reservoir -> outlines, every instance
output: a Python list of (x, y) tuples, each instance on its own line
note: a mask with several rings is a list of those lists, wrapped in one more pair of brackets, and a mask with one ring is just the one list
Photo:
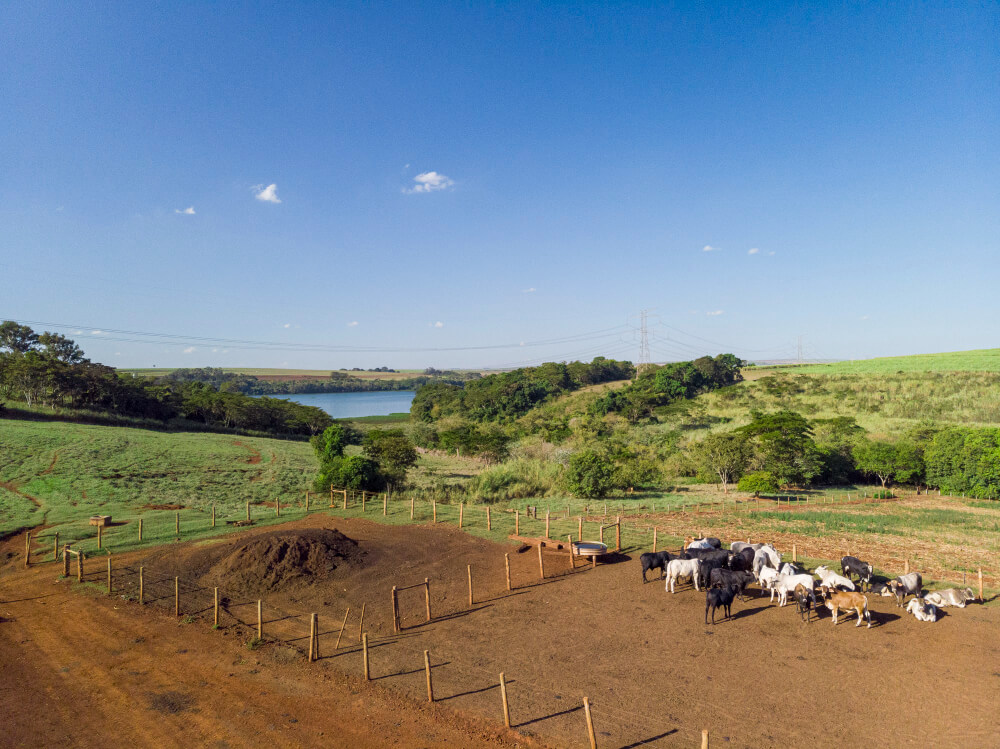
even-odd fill
[(410, 407), (415, 395), (415, 391), (379, 391), (375, 392), (321, 393), (286, 394), (267, 396), (292, 401), (305, 405), (319, 407), (335, 418), (353, 418), (369, 416), (387, 415), (393, 413), (409, 413)]

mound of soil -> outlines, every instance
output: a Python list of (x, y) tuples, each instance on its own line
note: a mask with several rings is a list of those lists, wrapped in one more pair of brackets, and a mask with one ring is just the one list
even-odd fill
[(227, 592), (239, 595), (260, 594), (311, 585), (327, 580), (338, 567), (345, 564), (359, 565), (365, 555), (356, 541), (333, 529), (300, 529), (254, 535), (241, 542), (212, 566), (208, 576), (223, 585)]

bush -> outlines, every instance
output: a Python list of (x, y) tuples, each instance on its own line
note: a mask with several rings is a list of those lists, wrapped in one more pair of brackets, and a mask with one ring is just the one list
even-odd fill
[(385, 486), (385, 480), (376, 462), (364, 456), (335, 457), (324, 464), (314, 482), (314, 490), (321, 492), (327, 491), (332, 487), (336, 489), (347, 489), (373, 491), (381, 491)]
[(747, 474), (740, 478), (737, 485), (738, 491), (752, 492), (755, 497), (759, 497), (761, 493), (774, 493), (779, 491), (779, 486), (774, 476), (770, 472), (764, 471), (760, 471)]
[(591, 498), (604, 496), (614, 487), (615, 467), (605, 454), (592, 450), (581, 450), (571, 457), (568, 471), (566, 477), (566, 484), (569, 491), (579, 496)]
[(473, 498), (489, 502), (496, 502), (522, 498), (544, 496), (549, 495), (557, 489), (563, 468), (557, 463), (540, 460), (526, 459), (516, 459), (487, 469), (472, 479), (469, 485), (469, 493)]

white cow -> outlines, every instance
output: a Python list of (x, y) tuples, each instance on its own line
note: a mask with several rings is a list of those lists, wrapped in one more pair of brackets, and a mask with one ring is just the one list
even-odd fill
[(761, 597), (765, 589), (770, 589), (772, 586), (775, 579), (779, 573), (776, 569), (769, 567), (763, 567), (760, 572), (759, 581), (761, 588)]
[(849, 591), (855, 591), (855, 585), (851, 580), (841, 575), (834, 572), (826, 567), (821, 565), (815, 569), (815, 574), (819, 577), (821, 585), (833, 589), (843, 589)]
[(956, 589), (952, 588), (939, 591), (933, 591), (929, 592), (924, 596), (924, 600), (939, 607), (954, 606), (961, 608), (965, 607), (968, 601), (976, 599), (972, 588), (960, 589)]
[(790, 563), (783, 563), (778, 571), (784, 574), (792, 575), (799, 574), (803, 574), (803, 570)]
[(928, 603), (918, 597), (914, 597), (906, 607), (906, 610), (914, 616), (918, 621), (935, 622), (938, 616), (938, 608), (932, 603)]
[(679, 578), (692, 577), (695, 590), (700, 590), (698, 583), (699, 578), (701, 574), (701, 560), (697, 559), (682, 560), (680, 559), (675, 559), (668, 562), (667, 569), (666, 589), (674, 594), (675, 581)]
[(707, 539), (696, 539), (691, 541), (686, 545), (686, 549), (700, 549), (707, 550), (715, 548), (709, 543)]
[(793, 575), (783, 575), (779, 572), (775, 577), (774, 581), (771, 587), (771, 601), (773, 602), (775, 593), (777, 593), (779, 600), (779, 607), (786, 605), (788, 595), (794, 591), (796, 585), (800, 584), (809, 591), (814, 605), (816, 605), (815, 586), (815, 581), (813, 577), (807, 574)]

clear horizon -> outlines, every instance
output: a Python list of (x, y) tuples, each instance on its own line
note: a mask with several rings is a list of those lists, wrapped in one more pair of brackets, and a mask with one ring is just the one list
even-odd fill
[(187, 2), (160, 7), (14, 2), (0, 11), (5, 64), (0, 67), (0, 271), (5, 279), (0, 318), (61, 324), (47, 328), (74, 338), (90, 358), (117, 367), (496, 368), (598, 356), (639, 360), (639, 310), (650, 309), (650, 359), (675, 360), (730, 351), (747, 359), (796, 359), (849, 359), (994, 348), (1000, 263), (1000, 54), (1000, 7), (993, 5), (895, 7), (751, 5), (653, 7), (569, 5), (447, 7), (428, 3), (206, 6)]

